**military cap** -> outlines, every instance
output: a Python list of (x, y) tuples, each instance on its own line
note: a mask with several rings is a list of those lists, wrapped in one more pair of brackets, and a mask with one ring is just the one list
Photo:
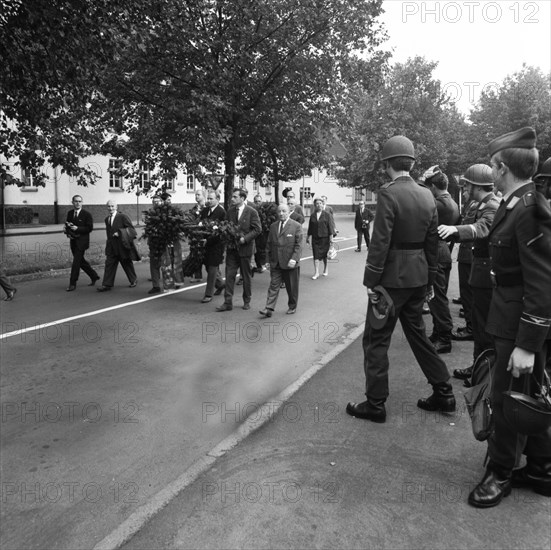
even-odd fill
[(492, 156), (503, 149), (516, 148), (531, 149), (536, 146), (536, 133), (533, 127), (526, 127), (501, 135), (490, 142), (488, 146), (490, 156)]
[(494, 180), (492, 174), (492, 170), (490, 166), (483, 164), (476, 164), (469, 167), (461, 177), (459, 181), (465, 181), (472, 184), (480, 186), (494, 186)]
[(551, 177), (551, 156), (550, 158), (546, 160), (543, 164), (541, 168), (541, 171), (533, 178), (550, 177)]
[(371, 326), (376, 329), (382, 328), (386, 323), (389, 317), (395, 313), (394, 305), (392, 299), (384, 287), (378, 285), (373, 288), (373, 291), (377, 293), (379, 299), (375, 303), (370, 300), (368, 311), (368, 317), (370, 325)]

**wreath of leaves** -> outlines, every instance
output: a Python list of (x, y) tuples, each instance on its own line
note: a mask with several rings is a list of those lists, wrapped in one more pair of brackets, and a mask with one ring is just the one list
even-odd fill
[(145, 214), (145, 227), (141, 239), (147, 239), (150, 249), (150, 254), (159, 261), (167, 247), (184, 237), (184, 229), (188, 221), (188, 217), (184, 211), (178, 207), (171, 204), (162, 204), (153, 207)]
[(275, 222), (279, 220), (277, 209), (277, 205), (272, 202), (263, 202), (258, 208), (258, 212), (260, 220), (262, 227), (262, 231), (266, 233), (270, 231), (270, 226)]

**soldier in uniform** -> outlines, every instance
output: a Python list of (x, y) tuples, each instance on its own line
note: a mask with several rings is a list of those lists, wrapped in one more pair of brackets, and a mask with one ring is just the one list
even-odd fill
[[(468, 283), (473, 297), (471, 316), (474, 342), (473, 363), (480, 353), (486, 349), (493, 348), (493, 339), (485, 330), (492, 293), (492, 282), (490, 278), (490, 262), (488, 246), (488, 234), (498, 207), (499, 201), (492, 191), (494, 185), (491, 168), (484, 164), (475, 164), (467, 169), (461, 180), (464, 181), (470, 195), (478, 204), (473, 222), (468, 225), (463, 224), (458, 226), (440, 225), (438, 231), (441, 238), (452, 238), (472, 246), (472, 253), (473, 259)], [(455, 369), (453, 374), (455, 378), (466, 380), (472, 375), (472, 365), (462, 369)]]
[(537, 190), (549, 201), (551, 201), (551, 157), (544, 162), (540, 171), (534, 178)]
[[(503, 392), (510, 388), (534, 395), (534, 379), (542, 379), (547, 345), (551, 336), (551, 211), (540, 208), (542, 196), (537, 192), (531, 179), (538, 165), (535, 130), (528, 127), (498, 137), (489, 143), (492, 173), (497, 189), (503, 193), (503, 199), (496, 213), (489, 235), (489, 247), (494, 288), (486, 330), (494, 337), (496, 360), (493, 371), (491, 394), (493, 412), (494, 430), (488, 441), (488, 465), (484, 477), (469, 495), (468, 502), (473, 506), (483, 508), (495, 506), (511, 492), (512, 486), (529, 486), (538, 493), (551, 496), (551, 430), (532, 436), (521, 435), (506, 419), (503, 410)], [(527, 465), (513, 473), (513, 469), (519, 462), (521, 452), (527, 456)]]
[(394, 304), (394, 313), (390, 314), (384, 326), (375, 328), (367, 315), (363, 340), (367, 400), (361, 403), (348, 403), (345, 411), (352, 416), (378, 422), (386, 422), (385, 402), (389, 394), (388, 373), (389, 366), (388, 351), (393, 331), (399, 318), (405, 335), (417, 361), (428, 381), (433, 387), (432, 396), (418, 400), (417, 407), (431, 411), (453, 412), (456, 406), (447, 368), (426, 335), (422, 314), (423, 303), (427, 297), (432, 298), (432, 286), (437, 270), (438, 239), (437, 228), (437, 210), (433, 196), (427, 188), (416, 183), (409, 175), (415, 161), (413, 142), (403, 136), (394, 136), (385, 143), (382, 150), (382, 159), (386, 172), (392, 181), (382, 186), (379, 192), (371, 242), (366, 263), (363, 283), (366, 287), (370, 302), (379, 295), (373, 289), (377, 286), (383, 286)]
[[(437, 353), (450, 353), (452, 348), (451, 335), (453, 324), (447, 296), (452, 260), (449, 244), (442, 237), (438, 244), (438, 264), (437, 271), (433, 286), (434, 290), (434, 298), (428, 302), (433, 321), (433, 331), (429, 339), (434, 345)], [(457, 224), (460, 216), (458, 207), (448, 191), (448, 179), (438, 166), (433, 166), (427, 170), (423, 176), (425, 185), (431, 190), (436, 202), (439, 224)]]

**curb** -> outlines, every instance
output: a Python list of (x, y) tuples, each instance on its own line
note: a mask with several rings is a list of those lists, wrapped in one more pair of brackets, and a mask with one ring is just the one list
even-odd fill
[(216, 461), (227, 453), (250, 435), (269, 422), (281, 407), (308, 381), (318, 372), (347, 348), (363, 333), (364, 326), (360, 325), (352, 330), (348, 335), (319, 361), (315, 363), (293, 383), (288, 386), (272, 399), (253, 412), (234, 433), (228, 436), (194, 463), (175, 480), (153, 496), (151, 500), (136, 510), (112, 532), (94, 546), (93, 550), (116, 550), (128, 541), (144, 527), (147, 522), (160, 512), (177, 496), (213, 466)]

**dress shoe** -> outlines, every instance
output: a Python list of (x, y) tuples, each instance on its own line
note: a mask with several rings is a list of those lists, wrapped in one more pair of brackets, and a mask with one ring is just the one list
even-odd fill
[(502, 499), (510, 494), (512, 489), (511, 479), (508, 477), (503, 477), (492, 469), (488, 468), (482, 480), (469, 495), (468, 499), (468, 503), (472, 506), (479, 508), (488, 508), (498, 505)]
[(152, 287), (148, 292), (149, 295), (153, 295), (159, 293), (163, 292), (162, 291), (160, 287)]
[(220, 287), (215, 290), (214, 295), (215, 296), (221, 295), (225, 288), (225, 285)]
[(355, 249), (355, 252), (361, 252), (361, 250), (362, 249), (359, 248)]
[(250, 306), (251, 307), (249, 303), (244, 303), (244, 305), (242, 307), (243, 310), (250, 310)]
[(461, 298), (453, 298), (452, 301), (452, 303), (458, 305), (462, 304), (462, 302)]
[(462, 369), (454, 369), (453, 373), (453, 377), (460, 380), (466, 380), (472, 377), (473, 366), (471, 365), (472, 366)]
[(217, 307), (216, 310), (218, 312), (230, 311), (233, 309), (233, 305), (223, 304), (222, 305)]
[(102, 292), (111, 291), (111, 287), (103, 286), (102, 286), (95, 289), (99, 292)]
[(212, 297), (208, 296), (205, 296), (201, 301), (201, 303), (208, 303), (212, 301)]
[(418, 400), (417, 407), (427, 411), (436, 411), (448, 413), (453, 413), (456, 409), (456, 403), (452, 387), (449, 383), (445, 382), (444, 383), (434, 384), (433, 387), (433, 394), (427, 398), (422, 398)]
[(527, 464), (524, 468), (513, 471), (511, 480), (512, 486), (516, 488), (527, 487), (532, 488), (535, 493), (551, 498), (551, 457), (527, 457)]
[(90, 286), (95, 286), (96, 282), (100, 279), (99, 275), (98, 277), (93, 278), (89, 284), (87, 285)]
[(472, 330), (467, 329), (466, 325), (465, 327), (459, 327), (455, 330), (452, 330), (452, 340), (461, 341), (470, 341), (474, 340), (473, 333), (472, 335)]
[(289, 315), (297, 313), (296, 312), (296, 308), (289, 308), (286, 313), (287, 314)]
[(7, 292), (7, 296), (4, 299), (4, 301), (12, 301), (14, 298), (15, 294), (17, 291), (17, 289), (15, 288), (11, 291)]
[(366, 400), (359, 404), (351, 402), (347, 404), (346, 409), (347, 414), (351, 416), (372, 421), (378, 423), (384, 423), (386, 420), (386, 411), (383, 403), (375, 405)]
[(438, 339), (433, 343), (435, 350), (438, 354), (450, 353), (452, 349), (452, 346), (451, 341), (446, 341)]
[(317, 280), (319, 278), (319, 274), (316, 274), (310, 278), (314, 279), (312, 280)]
[(67, 292), (74, 291), (76, 290), (76, 285), (70, 284), (66, 289)]
[(259, 312), (262, 316), (267, 317), (267, 318), (272, 317), (273, 311), (273, 310), (267, 308), (263, 310), (260, 310)]
[(131, 284), (130, 282), (129, 288), (133, 288), (137, 286), (137, 280), (133, 282)]

